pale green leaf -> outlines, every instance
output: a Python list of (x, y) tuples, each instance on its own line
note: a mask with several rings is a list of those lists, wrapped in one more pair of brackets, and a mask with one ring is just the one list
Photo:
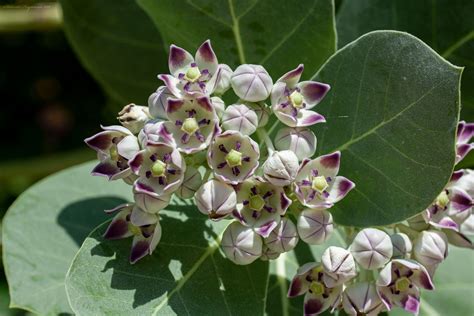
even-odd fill
[[(64, 18), (65, 33), (84, 66), (115, 100), (125, 105), (129, 103), (146, 104), (149, 95), (156, 90), (159, 84), (156, 74), (167, 71), (167, 56), (160, 35), (148, 17), (133, 0), (66, 0), (61, 2)], [(72, 80), (75, 74), (70, 74)]]
[(131, 198), (130, 187), (121, 182), (108, 182), (103, 178), (93, 177), (89, 174), (93, 164), (88, 163), (53, 175), (34, 185), (19, 197), (7, 212), (3, 222), (3, 254), (4, 266), (10, 289), (11, 307), (17, 307), (43, 315), (53, 315), (72, 312), (66, 298), (64, 279), (71, 261), (85, 238), (93, 228), (107, 219), (102, 210), (111, 208)]
[(318, 138), (318, 154), (329, 153), (340, 150), (342, 157), (340, 173), (356, 183), (356, 188), (331, 210), (339, 224), (358, 226), (382, 225), (401, 221), (424, 210), (444, 188), (452, 173), (455, 153), (454, 146), (456, 129), (459, 112), (459, 85), (461, 69), (450, 64), (425, 44), (409, 34), (393, 31), (376, 31), (363, 36), (337, 52), (322, 68), (315, 77), (316, 80), (330, 84), (332, 88), (327, 97), (317, 106), (317, 110), (326, 117), (328, 123), (315, 125), (314, 129)]
[(418, 37), (430, 46), (445, 58), (457, 65), (466, 67), (463, 76), (463, 87), (462, 91), (463, 115), (467, 120), (474, 120), (474, 61), (474, 2), (470, 0), (360, 0), (356, 1), (344, 1), (339, 10), (337, 17), (338, 45), (341, 47), (368, 32), (379, 29), (389, 29), (405, 31)]

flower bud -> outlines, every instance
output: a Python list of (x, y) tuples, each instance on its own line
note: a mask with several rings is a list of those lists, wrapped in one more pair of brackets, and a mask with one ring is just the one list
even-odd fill
[(291, 251), (297, 244), (299, 240), (295, 224), (289, 219), (285, 217), (286, 218), (282, 218), (278, 226), (272, 231), (268, 237), (263, 240), (266, 246), (277, 253), (281, 253)]
[(267, 159), (263, 166), (263, 170), (265, 179), (271, 183), (277, 186), (283, 186), (290, 185), (294, 180), (296, 176), (297, 172), (299, 168), (298, 158), (292, 151), (288, 150), (282, 151), (277, 151), (272, 154), (272, 156)]
[(187, 167), (182, 185), (180, 187), (176, 192), (179, 197), (185, 199), (187, 199), (192, 198), (202, 183), (202, 178), (201, 174), (196, 168), (192, 167)]
[(147, 121), (151, 119), (151, 117), (148, 108), (144, 106), (139, 106), (132, 103), (125, 106), (118, 114), (117, 118), (121, 124), (132, 132), (132, 133), (137, 134), (144, 126)]
[(220, 72), (219, 79), (217, 79), (215, 88), (214, 89), (214, 93), (220, 95), (224, 94), (230, 87), (230, 82), (232, 74), (232, 70), (228, 65), (224, 64), (219, 64), (218, 68)]
[(246, 105), (256, 113), (258, 118), (258, 127), (262, 127), (266, 125), (268, 121), (271, 111), (269, 107), (263, 102), (244, 102), (245, 106)]
[(258, 119), (257, 114), (246, 106), (242, 104), (231, 105), (226, 108), (222, 116), (222, 127), (226, 130), (231, 130), (238, 131), (244, 135), (249, 135), (253, 134), (256, 130), (258, 125)]
[(174, 95), (164, 86), (160, 86), (156, 91), (149, 96), (148, 101), (148, 106), (150, 114), (153, 118), (167, 119), (167, 110), (166, 112), (168, 100), (170, 98), (174, 98)]
[(343, 284), (357, 275), (355, 263), (354, 259), (351, 253), (347, 250), (343, 248), (334, 246), (329, 246), (324, 252), (322, 256), (322, 264), (324, 269), (326, 273), (323, 277), (324, 282), (328, 287), (332, 287)]
[(410, 227), (411, 228), (417, 231), (421, 231), (429, 228), (430, 225), (428, 223), (425, 219), (422, 212), (408, 219), (407, 222)]
[(422, 231), (419, 235), (414, 242), (413, 249), (414, 258), (423, 265), (430, 271), (434, 271), (438, 264), (444, 260), (447, 256), (448, 252), (447, 236), (442, 232), (436, 231)]
[(272, 90), (273, 84), (272, 79), (266, 70), (261, 65), (255, 65), (245, 64), (239, 66), (232, 75), (231, 82), (232, 87), (236, 95), (241, 99), (246, 101), (255, 102), (262, 101), (268, 98)]
[(223, 100), (220, 98), (215, 96), (210, 98), (211, 102), (211, 103), (218, 117), (221, 118), (225, 110), (225, 104)]
[(347, 314), (356, 316), (357, 315), (377, 315), (384, 307), (384, 305), (377, 293), (376, 287), (374, 283), (364, 282), (349, 285), (344, 291), (342, 301), (344, 310)]
[(195, 194), (195, 198), (196, 204), (200, 212), (209, 216), (210, 219), (214, 220), (218, 220), (226, 216), (234, 210), (236, 206), (236, 193), (232, 186), (229, 185), (217, 180), (210, 180), (202, 185)]
[(358, 263), (365, 269), (371, 270), (383, 267), (392, 257), (393, 249), (391, 240), (388, 234), (380, 230), (372, 228), (366, 228), (359, 232), (354, 239), (350, 247), (350, 251)]
[(333, 231), (333, 219), (331, 213), (323, 209), (305, 209), (300, 215), (298, 219), (297, 226), (298, 234), (302, 240), (309, 244), (322, 244), (329, 238)]
[(169, 203), (171, 198), (171, 194), (159, 195), (154, 195), (156, 194), (151, 195), (147, 192), (142, 189), (141, 186), (134, 186), (134, 198), (136, 205), (146, 212), (154, 214), (159, 212), (162, 209), (166, 207)]
[(274, 143), (277, 150), (290, 150), (295, 153), (300, 161), (306, 158), (309, 158), (313, 156), (316, 150), (317, 139), (314, 133), (310, 129), (304, 128), (294, 128), (286, 127), (279, 130), (276, 135)]
[(260, 259), (264, 261), (274, 260), (278, 258), (279, 257), (281, 253), (277, 251), (275, 251), (271, 249), (265, 244), (263, 244), (262, 253)]
[(407, 235), (403, 233), (395, 233), (390, 236), (393, 248), (393, 252), (392, 257), (398, 259), (410, 258), (409, 257), (412, 250), (412, 243), (408, 236), (409, 235)]
[(223, 235), (221, 244), (226, 257), (235, 263), (241, 265), (250, 264), (262, 255), (262, 238), (251, 229), (244, 226), (237, 222), (232, 222), (225, 230)]

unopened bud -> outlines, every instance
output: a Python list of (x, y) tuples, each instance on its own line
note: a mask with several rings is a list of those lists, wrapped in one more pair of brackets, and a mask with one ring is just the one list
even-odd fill
[(278, 253), (281, 253), (291, 251), (297, 244), (299, 240), (295, 224), (289, 219), (285, 217), (281, 219), (281, 220), (277, 227), (272, 231), (268, 237), (264, 239), (265, 244), (272, 250)]
[(297, 174), (299, 167), (298, 158), (293, 152), (288, 150), (282, 151), (277, 151), (272, 154), (266, 161), (263, 166), (263, 170), (265, 179), (271, 183), (277, 186), (285, 186), (291, 184), (294, 180)]
[(186, 199), (192, 198), (201, 185), (202, 183), (202, 177), (200, 172), (196, 168), (192, 167), (187, 167), (185, 173), (183, 182), (179, 188), (176, 192), (179, 197)]
[(356, 316), (357, 315), (377, 315), (384, 307), (384, 305), (377, 293), (376, 287), (374, 283), (364, 282), (349, 285), (344, 291), (342, 301), (344, 310), (347, 314)]
[(231, 105), (226, 108), (222, 116), (222, 127), (226, 130), (231, 130), (238, 131), (244, 135), (249, 135), (253, 134), (256, 130), (258, 125), (258, 119), (257, 114), (246, 106), (242, 104), (237, 104), (235, 105)]
[(238, 222), (232, 222), (226, 229), (223, 235), (221, 244), (226, 257), (235, 263), (241, 265), (250, 264), (262, 255), (262, 247), (263, 245), (262, 238), (250, 228), (245, 227)]
[(211, 103), (214, 108), (215, 111), (217, 116), (220, 118), (222, 118), (222, 116), (225, 110), (225, 104), (223, 100), (221, 98), (214, 96), (215, 97), (211, 97)]
[(365, 269), (371, 270), (383, 267), (392, 257), (393, 249), (391, 240), (388, 234), (380, 230), (372, 228), (366, 228), (359, 232), (354, 239), (350, 247), (350, 250), (356, 261)]
[(196, 204), (200, 212), (209, 216), (210, 219), (214, 220), (218, 220), (230, 214), (236, 207), (236, 193), (232, 186), (229, 185), (218, 180), (210, 180), (202, 185), (195, 194), (195, 198)]
[(446, 258), (448, 253), (448, 248), (447, 239), (446, 235), (442, 232), (436, 231), (422, 231), (419, 235), (414, 242), (413, 249), (414, 258), (423, 265), (430, 271), (433, 271), (436, 266)]
[(404, 259), (409, 257), (412, 250), (412, 243), (410, 239), (407, 234), (401, 233), (395, 233), (390, 236), (392, 243), (393, 248), (393, 252), (392, 257), (396, 259)]
[(297, 226), (298, 234), (302, 240), (309, 244), (322, 244), (329, 238), (332, 233), (334, 229), (333, 224), (333, 219), (331, 213), (324, 209), (305, 209), (300, 215), (298, 219)]
[(216, 83), (216, 86), (214, 90), (214, 93), (220, 95), (224, 94), (230, 87), (230, 83), (232, 74), (232, 70), (228, 65), (224, 64), (219, 64), (219, 69), (220, 73), (219, 74), (219, 78)]
[(132, 103), (125, 106), (118, 114), (117, 118), (122, 125), (128, 129), (133, 133), (136, 134), (144, 127), (145, 123), (151, 119), (150, 113), (149, 112), (148, 107), (136, 105)]
[(306, 158), (309, 158), (313, 156), (316, 150), (317, 139), (313, 132), (309, 129), (305, 128), (295, 128), (285, 127), (278, 131), (275, 137), (275, 145), (276, 149), (281, 150), (289, 150), (293, 151), (300, 161)]
[(334, 246), (329, 246), (324, 252), (322, 256), (322, 264), (324, 269), (326, 273), (323, 277), (326, 286), (331, 287), (331, 288), (344, 283), (351, 279), (357, 275), (355, 262), (353, 257), (351, 253), (347, 250), (343, 248)]
[(273, 85), (272, 79), (266, 70), (261, 65), (255, 65), (245, 64), (239, 66), (232, 75), (231, 82), (232, 87), (236, 95), (241, 99), (246, 101), (255, 102), (262, 101), (268, 98), (272, 89)]

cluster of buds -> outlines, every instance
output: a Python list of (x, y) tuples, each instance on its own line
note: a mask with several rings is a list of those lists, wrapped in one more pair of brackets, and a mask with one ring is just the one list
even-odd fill
[[(135, 236), (129, 261), (133, 263), (154, 251), (161, 235), (160, 211), (168, 205), (174, 195), (184, 199), (193, 198), (198, 210), (213, 221), (232, 219), (221, 239), (222, 249), (228, 258), (237, 264), (248, 264), (259, 258), (263, 260), (275, 259), (282, 253), (292, 250), (300, 239), (310, 244), (322, 244), (333, 232), (333, 221), (329, 209), (354, 187), (354, 183), (338, 174), (341, 156), (339, 151), (311, 159), (316, 150), (316, 137), (308, 126), (326, 121), (324, 117), (313, 110), (329, 91), (329, 85), (313, 81), (301, 81), (303, 65), (282, 75), (275, 83), (267, 71), (260, 65), (244, 64), (233, 70), (225, 64), (219, 64), (210, 42), (206, 41), (198, 49), (194, 57), (184, 49), (171, 44), (169, 55), (169, 74), (157, 75), (163, 83), (148, 99), (148, 106), (126, 105), (117, 118), (122, 125), (103, 127), (103, 131), (87, 139), (85, 143), (98, 152), (99, 163), (93, 170), (94, 175), (106, 176), (110, 180), (122, 179), (133, 187), (135, 201), (112, 210), (118, 212), (105, 233), (105, 238), (114, 239)], [(287, 127), (279, 129), (272, 142), (267, 126), (271, 114), (277, 116), (273, 128), (280, 122)], [(233, 104), (226, 105), (221, 96), (230, 89), (239, 99)]]
[[(424, 212), (404, 222), (378, 229), (372, 228), (365, 228), (354, 234), (352, 228), (346, 228), (347, 237), (353, 241), (347, 249), (332, 246), (326, 249), (321, 258), (321, 262), (308, 263), (299, 268), (291, 283), (288, 293), (289, 298), (304, 294), (304, 315), (317, 315), (329, 309), (332, 312), (343, 309), (348, 315), (376, 315), (383, 311), (388, 311), (395, 307), (400, 307), (409, 312), (417, 315), (420, 307), (420, 289), (434, 290), (433, 278), (438, 266), (448, 256), (448, 244), (466, 248), (474, 248), (469, 236), (474, 236), (474, 214), (472, 214), (474, 194), (474, 170), (459, 170), (454, 172), (449, 183), (432, 204)], [(463, 159), (474, 146), (468, 142), (474, 135), (474, 124), (459, 122), (458, 129), (456, 163)]]

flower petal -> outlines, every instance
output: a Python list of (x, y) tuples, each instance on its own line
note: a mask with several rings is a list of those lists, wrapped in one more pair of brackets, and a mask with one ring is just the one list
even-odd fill
[(134, 157), (139, 150), (140, 150), (137, 137), (133, 136), (134, 135), (130, 135), (125, 137), (117, 144), (117, 148), (118, 154), (128, 160)]
[(313, 107), (317, 104), (323, 99), (330, 89), (330, 85), (314, 81), (303, 81), (296, 86), (300, 89), (306, 103), (306, 108), (309, 109)]
[(218, 67), (218, 61), (216, 56), (212, 48), (210, 40), (207, 40), (199, 47), (196, 53), (195, 59), (198, 67), (202, 71), (207, 69), (210, 74), (213, 75), (216, 71)]
[(91, 173), (92, 175), (97, 176), (104, 176), (109, 178), (109, 180), (112, 180), (112, 177), (120, 173), (121, 171), (113, 161), (109, 159), (101, 162), (95, 166)]
[(135, 226), (143, 226), (155, 224), (158, 220), (158, 216), (150, 213), (146, 212), (139, 207), (135, 206), (132, 211), (130, 219), (131, 223)]
[(179, 79), (170, 75), (163, 74), (159, 74), (161, 75), (158, 75), (158, 79), (162, 80), (169, 91), (172, 94), (177, 98), (182, 98), (183, 96), (182, 92), (181, 91), (178, 87), (179, 81)]
[(112, 144), (112, 139), (117, 135), (114, 135), (115, 133), (108, 131), (104, 131), (96, 134), (84, 140), (87, 145), (91, 148), (97, 151), (101, 151), (103, 152), (108, 150)]
[(175, 45), (171, 45), (169, 53), (169, 68), (170, 72), (174, 77), (178, 77), (179, 73), (183, 73), (187, 70), (185, 69), (190, 66), (190, 64), (194, 62), (194, 59), (190, 53), (183, 49)]
[(141, 235), (138, 235), (134, 236), (131, 251), (129, 260), (132, 265), (150, 253), (150, 238), (146, 238)]
[(334, 182), (330, 188), (328, 189), (329, 197), (327, 198), (327, 202), (331, 203), (335, 203), (339, 201), (347, 195), (347, 193), (355, 187), (355, 185), (353, 182), (342, 176), (336, 176)]
[(446, 229), (447, 230), (443, 230), (443, 231), (446, 235), (450, 244), (454, 245), (458, 247), (466, 248), (470, 249), (474, 249), (474, 245), (472, 241), (467, 237), (463, 234), (455, 231), (454, 230)]
[(298, 67), (288, 72), (278, 79), (277, 82), (284, 82), (290, 89), (296, 86), (296, 85), (299, 81), (302, 73), (304, 69), (304, 64), (299, 64)]
[(315, 124), (322, 123), (326, 122), (326, 121), (325, 117), (320, 114), (316, 112), (304, 109), (298, 110), (298, 114), (296, 118), (296, 127), (303, 127), (310, 126)]
[(128, 237), (133, 235), (128, 228), (129, 223), (127, 218), (130, 213), (130, 209), (128, 208), (119, 212), (112, 220), (103, 236), (106, 239), (111, 240), (120, 239)]
[(470, 139), (474, 137), (474, 123), (467, 123), (464, 121), (460, 121), (458, 126), (457, 139), (457, 144), (459, 144), (466, 143), (470, 141)]

